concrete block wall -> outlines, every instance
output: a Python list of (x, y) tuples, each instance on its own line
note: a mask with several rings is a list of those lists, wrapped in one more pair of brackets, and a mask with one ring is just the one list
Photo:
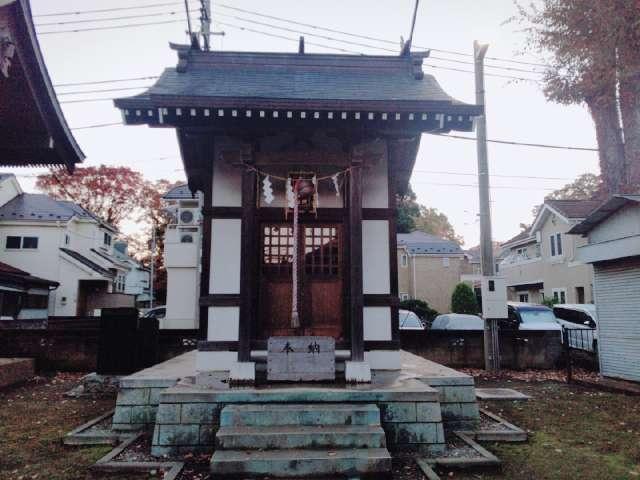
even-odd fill
[[(215, 435), (219, 427), (220, 412), (226, 403), (193, 403), (186, 394), (184, 403), (161, 403), (158, 407), (152, 445), (152, 455), (158, 456), (200, 451), (214, 451)], [(426, 402), (410, 401), (378, 402), (381, 418), (381, 423), (387, 438), (387, 445), (390, 450), (408, 450), (426, 452), (440, 452), (444, 450), (444, 430), (440, 413), (440, 404), (436, 401)]]
[(480, 416), (472, 377), (462, 378), (439, 378), (421, 379), (440, 392), (440, 407), (444, 428), (448, 431), (452, 431), (460, 429), (476, 429), (479, 425)]
[(153, 428), (156, 422), (156, 415), (160, 399), (160, 394), (169, 387), (174, 386), (178, 380), (149, 380), (122, 378), (116, 402), (116, 407), (114, 412), (112, 428), (115, 430), (128, 431), (135, 431)]

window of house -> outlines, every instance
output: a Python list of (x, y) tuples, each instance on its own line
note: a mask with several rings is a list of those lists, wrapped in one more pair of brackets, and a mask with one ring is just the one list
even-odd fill
[(43, 295), (27, 294), (24, 309), (48, 309), (48, 296)]
[(562, 241), (562, 237), (560, 233), (558, 233), (550, 236), (550, 246), (551, 256), (561, 256), (563, 253)]
[(407, 267), (408, 265), (408, 255), (406, 254), (401, 254), (401, 266), (403, 267)]
[(450, 259), (447, 257), (443, 257), (442, 262), (444, 267), (446, 267), (446, 268), (450, 266)]
[(519, 296), (519, 301), (524, 303), (528, 303), (529, 301), (529, 294), (527, 293), (520, 293)]
[(103, 238), (103, 244), (110, 247), (112, 239), (111, 235), (105, 232)]
[(21, 237), (17, 236), (7, 236), (6, 239), (6, 248), (9, 249), (20, 249), (21, 247)]
[(11, 318), (15, 319), (18, 315), (22, 307), (24, 297), (22, 293), (5, 291), (0, 291), (0, 317)]
[(38, 247), (38, 237), (23, 237), (22, 242), (22, 248), (25, 249), (37, 249)]
[(403, 301), (409, 300), (410, 297), (408, 293), (400, 293), (399, 296), (400, 300)]
[(554, 289), (552, 290), (553, 296), (554, 301), (562, 304), (566, 303), (566, 289), (562, 288), (558, 289)]
[(65, 245), (69, 245), (70, 243), (70, 236), (67, 234), (65, 234), (65, 242), (64, 240)]
[(577, 287), (576, 288), (576, 302), (579, 304), (584, 304), (585, 302), (585, 288), (581, 286)]
[(38, 249), (38, 237), (6, 236), (6, 249)]

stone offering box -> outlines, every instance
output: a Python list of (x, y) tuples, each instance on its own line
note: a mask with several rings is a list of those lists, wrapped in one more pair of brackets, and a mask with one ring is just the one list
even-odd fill
[(271, 337), (268, 341), (267, 376), (268, 381), (312, 381), (335, 380), (335, 341), (332, 337), (312, 336), (305, 336), (301, 337)]

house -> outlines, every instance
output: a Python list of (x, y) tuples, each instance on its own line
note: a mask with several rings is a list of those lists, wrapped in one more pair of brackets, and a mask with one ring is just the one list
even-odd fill
[(451, 296), (455, 287), (461, 280), (462, 275), (470, 272), (470, 264), (467, 256), (458, 244), (452, 241), (419, 231), (414, 231), (409, 234), (397, 234), (398, 277), (398, 287), (400, 300), (413, 299), (423, 300), (440, 313), (449, 313), (451, 306)]
[(567, 234), (571, 228), (586, 218), (598, 205), (598, 201), (584, 200), (547, 200), (540, 208), (532, 225), (501, 245), (506, 250), (505, 257), (500, 264), (500, 274), (505, 277), (510, 301), (540, 303), (546, 298), (552, 298), (559, 303), (593, 303), (592, 267), (578, 260), (576, 255), (578, 247), (584, 245), (585, 240)]
[(113, 244), (113, 256), (128, 267), (124, 280), (124, 294), (135, 296), (135, 303), (137, 308), (148, 308), (151, 300), (150, 283), (150, 269), (128, 254), (128, 245), (126, 241), (122, 240), (116, 240)]
[(0, 320), (46, 319), (49, 315), (47, 311), (50, 291), (58, 287), (59, 283), (33, 276), (26, 272), (0, 261)]
[(202, 195), (198, 194), (192, 194), (187, 184), (183, 184), (173, 188), (162, 197), (164, 209), (171, 214), (171, 220), (167, 226), (164, 242), (164, 262), (167, 274), (167, 293), (165, 318), (161, 320), (160, 328), (167, 329), (199, 329), (200, 266), (201, 258)]
[(130, 271), (128, 261), (115, 255), (113, 245), (118, 233), (117, 229), (73, 202), (56, 200), (45, 195), (24, 193), (13, 174), (1, 174), (0, 182), (0, 261), (31, 274), (60, 284), (58, 288), (49, 295), (48, 310), (50, 316), (69, 316), (94, 314), (97, 309), (110, 306), (134, 306), (134, 296), (126, 294), (126, 278)]
[[(470, 267), (471, 275), (480, 276), (482, 275), (481, 266), (481, 245), (477, 245), (465, 251), (467, 255)], [(500, 275), (500, 264), (504, 258), (505, 253), (505, 249), (502, 247), (500, 242), (494, 241), (493, 244), (494, 268), (495, 274)]]
[(640, 195), (614, 195), (568, 232), (573, 235), (580, 235), (587, 241), (577, 249), (577, 260), (593, 266), (593, 280), (598, 323), (598, 351), (600, 359), (600, 371), (603, 376), (620, 378), (640, 382)]
[(199, 375), (226, 371), (232, 381), (255, 382), (255, 361), (264, 361), (270, 337), (332, 336), (338, 350), (344, 352), (346, 377), (350, 381), (370, 381), (372, 370), (399, 370), (398, 293), (395, 194), (406, 190), (422, 132), (470, 131), (482, 108), (456, 101), (444, 92), (433, 76), (422, 72), (423, 55), (408, 53), (398, 56), (306, 54), (303, 41), (299, 53), (207, 51), (193, 46), (171, 45), (178, 52), (178, 66), (166, 69), (154, 85), (140, 95), (115, 100), (126, 124), (176, 129), (189, 189), (204, 193), (198, 324), (204, 341), (199, 343), (196, 364)]
[(0, 137), (0, 166), (51, 166), (64, 167), (71, 173), (77, 163), (83, 162), (84, 156), (70, 131), (60, 108), (39, 47), (28, 0), (0, 0), (0, 123), (2, 130)]

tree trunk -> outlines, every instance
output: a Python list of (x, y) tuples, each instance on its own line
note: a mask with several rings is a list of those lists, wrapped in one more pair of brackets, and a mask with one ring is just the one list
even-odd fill
[(615, 92), (615, 85), (613, 85), (605, 99), (602, 95), (597, 98), (587, 98), (586, 101), (595, 124), (599, 153), (599, 159), (602, 181), (602, 197), (605, 198), (612, 194), (619, 193), (625, 182), (625, 156), (623, 139), (616, 105)]
[(640, 30), (637, 25), (640, 14), (640, 3), (634, 3), (623, 0), (618, 0), (618, 17), (622, 20), (622, 24), (618, 30), (619, 39), (618, 44), (618, 64), (620, 92), (620, 106), (624, 136), (626, 163), (625, 179), (626, 185), (625, 192), (630, 193), (640, 193)]

